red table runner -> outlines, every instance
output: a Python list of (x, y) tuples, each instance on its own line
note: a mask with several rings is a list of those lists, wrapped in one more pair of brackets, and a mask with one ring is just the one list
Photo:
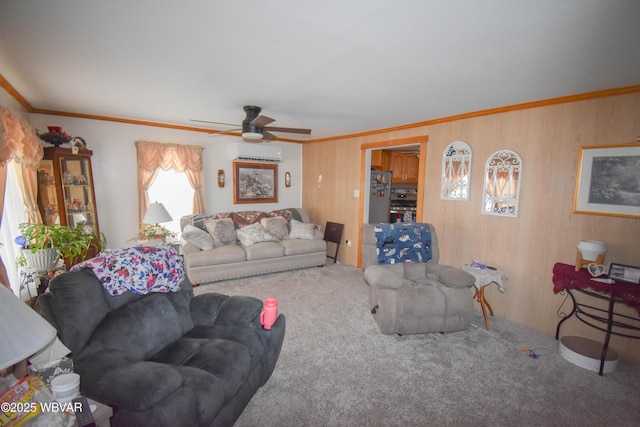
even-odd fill
[(584, 289), (588, 288), (593, 291), (606, 293), (622, 300), (627, 305), (635, 309), (640, 316), (640, 285), (617, 280), (611, 284), (598, 282), (590, 279), (593, 278), (585, 268), (575, 271), (575, 266), (561, 263), (556, 263), (553, 268), (553, 273), (554, 293), (558, 293), (566, 289)]

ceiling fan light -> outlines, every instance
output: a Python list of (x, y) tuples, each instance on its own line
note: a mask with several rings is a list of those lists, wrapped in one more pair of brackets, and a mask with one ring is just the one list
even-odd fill
[(254, 132), (243, 132), (242, 135), (243, 138), (248, 139), (254, 139), (254, 140), (258, 139), (262, 139), (263, 136), (262, 133)]

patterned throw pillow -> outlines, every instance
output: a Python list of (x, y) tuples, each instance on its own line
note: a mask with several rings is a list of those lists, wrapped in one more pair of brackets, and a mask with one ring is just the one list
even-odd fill
[(214, 241), (212, 236), (207, 232), (193, 225), (187, 224), (182, 232), (182, 236), (187, 242), (192, 244), (196, 246), (202, 250), (210, 250), (214, 248)]
[(279, 216), (277, 217), (263, 218), (260, 223), (265, 227), (266, 231), (272, 235), (279, 240), (283, 240), (288, 238), (289, 232), (286, 220), (283, 217)]
[(292, 219), (290, 223), (291, 230), (289, 234), (290, 239), (301, 239), (314, 240), (314, 234), (315, 224), (311, 223), (305, 223)]
[(242, 211), (238, 212), (232, 212), (230, 215), (237, 229), (256, 223), (260, 222), (261, 219), (267, 216), (266, 213), (259, 211)]
[(213, 237), (214, 245), (216, 247), (237, 242), (236, 241), (236, 231), (232, 218), (225, 218), (221, 219), (209, 219), (205, 220), (205, 226), (210, 235)]
[(267, 230), (258, 222), (239, 229), (237, 231), (237, 235), (238, 239), (243, 246), (249, 246), (255, 243), (263, 242), (268, 241), (273, 241), (277, 240), (274, 236), (267, 232)]

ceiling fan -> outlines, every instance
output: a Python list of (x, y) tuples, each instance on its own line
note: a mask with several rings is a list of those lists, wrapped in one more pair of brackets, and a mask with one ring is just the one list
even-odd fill
[[(242, 122), (241, 128), (232, 130), (242, 130), (242, 137), (249, 142), (260, 142), (263, 140), (272, 140), (277, 138), (270, 132), (279, 132), (305, 134), (311, 134), (311, 129), (266, 126), (276, 120), (260, 114), (262, 107), (252, 106), (244, 106), (243, 108), (246, 114), (245, 118)], [(239, 125), (217, 122), (191, 119), (192, 121), (225, 125), (232, 126), (241, 126)], [(230, 132), (230, 130), (225, 131), (215, 132), (214, 133)]]

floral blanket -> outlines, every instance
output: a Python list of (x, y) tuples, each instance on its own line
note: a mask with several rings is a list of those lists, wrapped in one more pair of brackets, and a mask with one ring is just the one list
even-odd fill
[(378, 263), (385, 264), (391, 264), (405, 262), (426, 262), (430, 260), (432, 256), (431, 249), (431, 233), (428, 224), (422, 223), (382, 223), (373, 225), (377, 242), (377, 249)]
[(104, 250), (95, 257), (73, 266), (70, 270), (76, 270), (87, 267), (92, 269), (107, 291), (113, 296), (122, 294), (128, 291), (142, 295), (152, 292), (173, 292), (178, 291), (185, 277), (183, 260), (174, 249), (168, 246), (155, 246), (151, 247), (134, 247), (112, 250)]

